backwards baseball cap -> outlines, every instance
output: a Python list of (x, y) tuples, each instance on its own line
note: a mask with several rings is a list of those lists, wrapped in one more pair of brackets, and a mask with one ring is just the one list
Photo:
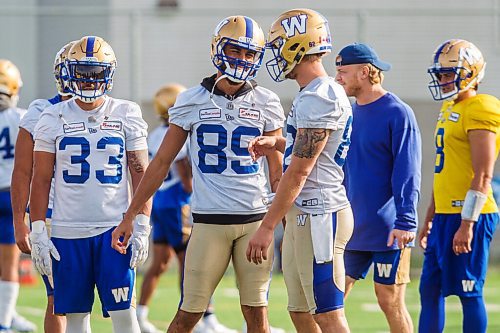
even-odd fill
[(354, 43), (344, 47), (339, 53), (336, 58), (335, 62), (336, 66), (340, 66), (356, 64), (363, 64), (368, 63), (373, 65), (379, 69), (383, 71), (387, 71), (391, 69), (391, 64), (383, 61), (379, 58), (374, 49), (367, 45), (362, 43)]

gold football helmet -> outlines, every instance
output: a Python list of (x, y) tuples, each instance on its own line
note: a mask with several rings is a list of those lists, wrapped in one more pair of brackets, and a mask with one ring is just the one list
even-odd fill
[(169, 116), (168, 111), (175, 103), (177, 96), (187, 88), (179, 84), (174, 83), (172, 84), (168, 84), (160, 88), (156, 93), (154, 97), (154, 107), (155, 111), (163, 120), (168, 121)]
[(0, 93), (7, 95), (12, 98), (18, 95), (19, 91), (22, 86), (22, 82), (20, 73), (18, 69), (11, 61), (4, 59), (0, 59)]
[[(263, 32), (257, 22), (250, 18), (245, 16), (230, 16), (221, 21), (214, 30), (211, 47), (211, 58), (215, 67), (229, 79), (235, 82), (243, 82), (254, 78), (261, 65), (263, 59), (265, 48), (265, 37)], [(254, 59), (250, 61), (245, 60), (228, 56), (224, 53), (224, 49), (227, 45), (231, 45), (253, 51), (255, 52)]]
[(327, 19), (316, 11), (309, 9), (294, 9), (282, 13), (272, 25), (269, 32), (266, 47), (271, 50), (273, 54), (272, 59), (266, 63), (267, 70), (272, 78), (277, 82), (283, 81), (286, 77), (303, 58), (306, 55), (331, 52), (332, 45), (330, 32)]
[[(455, 100), (459, 93), (475, 87), (480, 83), (484, 76), (486, 64), (480, 50), (473, 44), (465, 40), (457, 39), (453, 39), (445, 42), (438, 46), (434, 53), (432, 65), (427, 69), (432, 79), (428, 86), (434, 100), (445, 100), (443, 99)], [(445, 82), (441, 82), (446, 78), (451, 77)]]
[(65, 66), (65, 62), (68, 56), (70, 48), (78, 41), (71, 41), (61, 48), (57, 53), (54, 62), (54, 76), (56, 83), (57, 90), (59, 95), (63, 96), (67, 96), (71, 95), (69, 90), (68, 79), (68, 72)]
[(66, 64), (69, 76), (69, 92), (84, 102), (91, 102), (111, 91), (113, 82), (113, 77), (117, 63), (114, 52), (111, 47), (105, 40), (100, 37), (92, 36), (85, 36), (78, 41), (70, 48)]

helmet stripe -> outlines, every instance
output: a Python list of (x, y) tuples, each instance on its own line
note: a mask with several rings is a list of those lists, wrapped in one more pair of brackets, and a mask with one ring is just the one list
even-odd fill
[(92, 36), (87, 39), (86, 52), (86, 56), (88, 57), (92, 57), (94, 52), (94, 47), (95, 37)]
[(447, 44), (448, 46), (449, 41), (446, 42), (442, 44), (441, 45), (437, 51), (436, 51), (434, 59), (434, 63), (438, 63), (439, 61), (439, 56), (440, 56), (442, 51)]
[(252, 20), (248, 17), (245, 16), (244, 19), (245, 19), (246, 27), (246, 37), (249, 38), (253, 38), (253, 24)]

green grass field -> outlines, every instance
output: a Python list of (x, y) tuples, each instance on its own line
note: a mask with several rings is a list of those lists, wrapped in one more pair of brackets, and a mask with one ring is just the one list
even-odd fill
[[(349, 323), (352, 332), (389, 332), (384, 317), (379, 309), (373, 291), (373, 284), (370, 276), (367, 280), (358, 282), (346, 304), (346, 309)], [(150, 306), (150, 320), (160, 328), (166, 328), (169, 322), (173, 317), (179, 301), (179, 292), (177, 286), (177, 274), (175, 269), (170, 269), (162, 278), (158, 289)], [(220, 321), (229, 327), (241, 330), (243, 321), (238, 302), (238, 295), (233, 276), (229, 271), (224, 278), (216, 291), (215, 300), (216, 311)], [(36, 323), (41, 333), (43, 325), (43, 316), (46, 303), (45, 291), (41, 281), (35, 286), (22, 286), (18, 303), (18, 312)], [(269, 306), (269, 315), (270, 321), (273, 326), (285, 328), (288, 332), (294, 332), (293, 326), (286, 311), (286, 291), (282, 275), (275, 274), (271, 286)], [(500, 269), (491, 269), (488, 276), (485, 293), (489, 318), (488, 332), (500, 332)], [(446, 325), (445, 332), (461, 332), (461, 315), (460, 304), (457, 298), (449, 297), (447, 303)], [(416, 325), (419, 311), (418, 276), (415, 276), (409, 286), (407, 294), (407, 304)], [(112, 332), (110, 319), (106, 319), (102, 317), (99, 304), (96, 302), (92, 316), (92, 332)], [(139, 275), (138, 286), (143, 279)]]

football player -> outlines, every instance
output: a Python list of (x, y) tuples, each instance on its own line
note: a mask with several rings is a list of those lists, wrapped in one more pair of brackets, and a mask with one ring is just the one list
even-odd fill
[(0, 229), (0, 296), (0, 332), (11, 329), (18, 329), (29, 332), (36, 330), (35, 325), (16, 313), (15, 308), (19, 290), (19, 281), (18, 270), (20, 253), (15, 240), (13, 222), (13, 214), (11, 203), (10, 189), (13, 184), (12, 173), (14, 165), (14, 157), (17, 150), (15, 142), (19, 129), (19, 124), (26, 111), (16, 107), (19, 97), (19, 91), (22, 85), (21, 76), (17, 67), (10, 60), (0, 59)]
[[(66, 44), (56, 55), (54, 62), (54, 75), (57, 91), (57, 95), (50, 99), (38, 99), (33, 101), (28, 108), (28, 111), (21, 121), (16, 143), (16, 150), (14, 168), (12, 175), (13, 182), (11, 188), (15, 235), (17, 245), (23, 253), (30, 254), (31, 250), (29, 239), (30, 228), (25, 223), (26, 210), (28, 203), (33, 164), (34, 132), (35, 125), (38, 121), (41, 114), (45, 108), (71, 98), (71, 94), (68, 89), (67, 74), (67, 70), (64, 64), (68, 54), (69, 50), (75, 41)], [(44, 281), (48, 297), (48, 301), (45, 316), (44, 327), (47, 332), (61, 333), (65, 331), (65, 316), (55, 316), (53, 310), (53, 287), (49, 281), (48, 276), (44, 275), (42, 277)], [(53, 204), (53, 189), (51, 189), (48, 207), (47, 221), (49, 221), (51, 216)]]
[(353, 107), (353, 127), (349, 152), (344, 169), (347, 194), (353, 210), (354, 220), (354, 230), (344, 256), (346, 271), (346, 297), (357, 280), (365, 278), (370, 266), (374, 265), (374, 286), (378, 302), (388, 321), (391, 332), (413, 333), (413, 323), (405, 303), (406, 284), (410, 282), (410, 254), (416, 234), (417, 222), (417, 206), (420, 193), (421, 165), (421, 140), (420, 133), (413, 110), (396, 96), (382, 87), (383, 73), (391, 68), (390, 64), (381, 60), (373, 49), (368, 44), (354, 43), (343, 48), (336, 57), (336, 81), (343, 86), (348, 96), (356, 98)]
[[(70, 49), (65, 65), (68, 71), (69, 89), (75, 98), (49, 107), (44, 110), (35, 128), (34, 166), (30, 204), (32, 231), (30, 235), (31, 253), (36, 267), (42, 275), (53, 275), (54, 287), (54, 313), (67, 316), (67, 332), (87, 332), (94, 298), (94, 288), (97, 287), (104, 312), (111, 316), (114, 332), (140, 333), (134, 306), (135, 267), (146, 259), (148, 247), (150, 205), (149, 201), (142, 207), (134, 222), (134, 233), (130, 240), (131, 248), (122, 256), (111, 248), (111, 234), (127, 207), (129, 199), (127, 169), (130, 173), (132, 189), (136, 188), (147, 166), (147, 128), (138, 105), (128, 101), (111, 98), (107, 94), (111, 91), (116, 63), (116, 57), (110, 45), (100, 37), (86, 36), (75, 43)], [(51, 238), (48, 237), (45, 224), (52, 175), (54, 179), (54, 203), (51, 225)]]
[[(169, 332), (190, 332), (206, 310), (210, 298), (232, 259), (238, 285), (242, 312), (248, 325), (248, 332), (268, 332), (267, 307), (267, 296), (272, 265), (272, 250), (269, 251), (269, 259), (263, 265), (255, 266), (245, 261), (245, 250), (250, 236), (257, 229), (266, 210), (265, 199), (269, 191), (262, 163), (252, 161), (247, 149), (250, 139), (262, 135), (280, 135), (284, 114), (277, 95), (258, 85), (253, 79), (259, 70), (264, 54), (265, 40), (263, 31), (253, 19), (243, 16), (232, 16), (222, 20), (217, 26), (212, 37), (211, 58), (217, 73), (179, 95), (175, 104), (169, 111), (169, 129), (139, 188), (134, 197), (121, 225), (115, 231), (113, 241), (115, 249), (125, 251), (124, 244), (130, 235), (134, 217), (147, 199), (161, 186), (174, 159), (188, 138), (193, 174), (193, 194), (191, 206), (194, 224), (186, 253), (182, 296), (179, 309), (169, 328)], [(281, 174), (280, 153), (268, 156), (270, 187), (275, 190)], [(118, 241), (123, 234), (125, 241)]]
[(490, 242), (499, 220), (498, 208), (492, 195), (491, 180), (500, 145), (500, 102), (496, 97), (485, 94), (478, 94), (477, 90), (485, 72), (485, 61), (481, 52), (474, 44), (462, 39), (453, 39), (444, 42), (437, 47), (428, 71), (432, 79), (429, 86), (433, 99), (443, 102), (439, 115), (435, 132), (436, 159), (434, 173), (433, 194), (419, 238), (420, 244), (425, 250), (423, 267), (420, 284), (421, 310), (419, 322), (419, 332), (443, 332), (445, 317), (444, 298), (450, 295), (459, 296), (462, 305), (463, 319), (463, 332), (473, 333), (487, 332), (487, 316), (483, 296), (483, 288), (487, 271)]
[(352, 118), (351, 106), (343, 88), (326, 72), (321, 58), (332, 50), (330, 30), (326, 18), (319, 13), (309, 9), (294, 9), (282, 13), (271, 26), (267, 41), (268, 48), (274, 53), (266, 65), (270, 76), (278, 82), (288, 79), (295, 80), (300, 89), (293, 102), (287, 121), (287, 137), (260, 137), (251, 141), (250, 150), (255, 159), (274, 150), (284, 151), (284, 173), (273, 201), (260, 227), (250, 241), (246, 252), (247, 260), (259, 265), (268, 259), (268, 250), (273, 238), (273, 230), (286, 214), (287, 223), (283, 240), (283, 272), (288, 294), (288, 310), (298, 332), (349, 332), (344, 310), (344, 248), (351, 235), (353, 227), (353, 217), (342, 181), (344, 175), (342, 170), (349, 144)]
[[(137, 316), (142, 333), (155, 332), (160, 332), (148, 319), (149, 303), (162, 273), (166, 271), (173, 251), (178, 260), (180, 279), (182, 281), (185, 253), (189, 236), (191, 232), (190, 210), (189, 206), (192, 189), (192, 177), (191, 168), (188, 156), (187, 142), (176, 157), (173, 165), (163, 183), (154, 195), (151, 217), (153, 236), (153, 260), (146, 273), (141, 288), (140, 296), (137, 308)], [(148, 147), (150, 158), (155, 156), (169, 127), (169, 110), (174, 104), (178, 94), (187, 89), (180, 84), (167, 84), (158, 90), (154, 98), (154, 108), (163, 123), (151, 132), (148, 137)], [(202, 320), (194, 327), (194, 333), (236, 333), (236, 331), (228, 329), (219, 323), (213, 312), (213, 307), (209, 305)]]

